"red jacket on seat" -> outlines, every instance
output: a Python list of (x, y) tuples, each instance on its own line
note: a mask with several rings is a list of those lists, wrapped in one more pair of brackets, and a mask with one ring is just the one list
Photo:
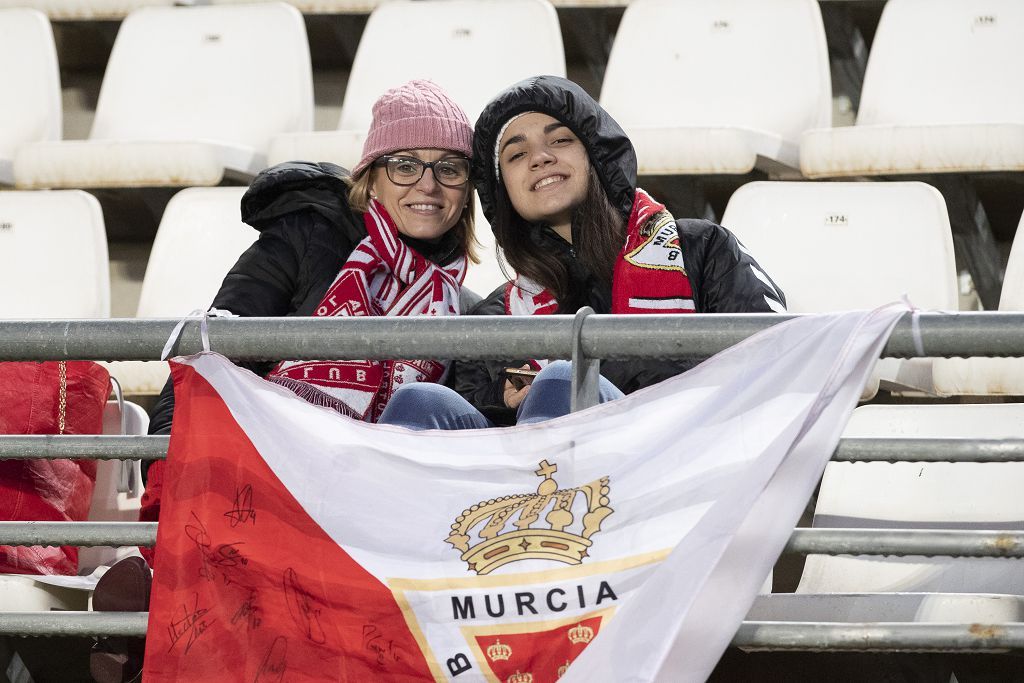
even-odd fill
[[(96, 475), (96, 461), (60, 459), (56, 460), (0, 460), (0, 521), (81, 521), (87, 519)], [(57, 434), (61, 432), (61, 372), (59, 362), (0, 362), (0, 434)], [(101, 434), (103, 425), (103, 410), (110, 391), (109, 373), (100, 365), (85, 361), (67, 361), (64, 397), (64, 434)], [(74, 547), (0, 546), (0, 573), (37, 574), (77, 574), (78, 550)]]

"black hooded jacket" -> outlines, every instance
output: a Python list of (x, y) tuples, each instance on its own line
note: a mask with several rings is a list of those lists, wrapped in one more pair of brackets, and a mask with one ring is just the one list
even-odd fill
[[(244, 317), (311, 316), (354, 248), (367, 235), (362, 214), (350, 209), (348, 202), (347, 170), (331, 163), (289, 162), (266, 169), (257, 176), (241, 200), (241, 219), (260, 232), (258, 240), (242, 254), (226, 276), (211, 306)], [(429, 243), (402, 236), (404, 242), (430, 260), (445, 266), (460, 254), (457, 236), (450, 230), (438, 243)], [(170, 430), (174, 405), (173, 386), (168, 380), (151, 414), (150, 434), (167, 434)], [(265, 375), (275, 363), (246, 364), (256, 374)], [(463, 297), (462, 306), (467, 307), (480, 299)]]
[[(498, 181), (494, 163), (496, 145), (503, 126), (513, 117), (524, 112), (543, 112), (564, 123), (585, 146), (589, 159), (612, 205), (628, 220), (637, 186), (637, 159), (631, 142), (617, 122), (576, 83), (556, 76), (538, 76), (519, 82), (498, 95), (485, 109), (475, 124), (473, 178), (487, 220), (494, 222)], [(692, 287), (697, 313), (771, 312), (785, 309), (785, 295), (727, 229), (706, 220), (678, 219), (677, 224), (684, 265)], [(455, 362), (449, 383), (496, 424), (513, 424), (515, 413), (504, 405), (502, 367), (520, 367), (522, 359), (499, 362)], [(576, 258), (572, 247), (548, 227), (534, 226), (535, 238), (564, 259), (576, 300), (602, 314), (611, 312), (611, 286), (596, 280)], [(601, 374), (627, 394), (692, 368), (693, 362), (645, 360), (601, 362)], [(505, 315), (504, 285), (471, 310), (470, 314)], [(573, 245), (586, 238), (586, 226), (572, 225)]]

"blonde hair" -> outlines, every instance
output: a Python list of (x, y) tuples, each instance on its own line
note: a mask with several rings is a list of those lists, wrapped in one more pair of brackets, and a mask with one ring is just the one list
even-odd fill
[[(467, 180), (467, 202), (456, 224), (450, 229), (455, 231), (460, 247), (470, 262), (478, 264), (481, 262), (476, 250), (481, 246), (475, 237), (475, 206), (476, 200), (472, 185)], [(348, 198), (349, 206), (355, 211), (366, 212), (369, 207), (371, 175), (373, 166), (365, 168), (356, 178), (350, 177), (345, 181), (349, 184)]]

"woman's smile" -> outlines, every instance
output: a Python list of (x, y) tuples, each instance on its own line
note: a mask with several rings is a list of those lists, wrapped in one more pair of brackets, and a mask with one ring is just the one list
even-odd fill
[(499, 150), (498, 161), (503, 182), (515, 211), (526, 221), (547, 223), (567, 240), (571, 240), (571, 223), (573, 212), (586, 198), (590, 163), (585, 147), (566, 125), (549, 115), (537, 112), (530, 112), (515, 119), (509, 124), (498, 146)]
[(566, 180), (566, 177), (562, 175), (552, 175), (554, 176), (549, 176), (537, 182), (533, 187), (533, 191), (538, 191), (545, 188), (548, 188), (554, 184)]
[[(439, 239), (457, 224), (467, 201), (469, 190), (468, 183), (455, 187), (445, 185), (437, 181), (435, 168), (421, 168), (422, 174), (413, 184), (399, 185), (390, 180), (386, 167), (376, 167), (372, 169), (373, 179), (370, 187), (371, 193), (385, 208), (401, 234), (418, 239), (431, 241)], [(391, 157), (404, 157), (425, 162), (435, 162), (442, 159), (457, 158), (452, 152), (438, 149), (411, 149), (392, 153)]]

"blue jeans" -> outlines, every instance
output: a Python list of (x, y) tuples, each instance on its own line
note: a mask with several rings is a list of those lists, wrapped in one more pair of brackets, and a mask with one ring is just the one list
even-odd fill
[[(395, 392), (377, 423), (394, 425), (416, 430), (435, 429), (474, 429), (494, 427), (493, 423), (456, 392), (442, 385), (427, 383), (415, 383), (402, 386)], [(530, 424), (566, 415), (570, 412), (572, 366), (568, 361), (556, 361), (549, 364), (538, 373), (527, 396), (517, 410), (517, 424)], [(623, 392), (602, 376), (599, 382), (599, 401), (603, 403), (623, 397)]]

